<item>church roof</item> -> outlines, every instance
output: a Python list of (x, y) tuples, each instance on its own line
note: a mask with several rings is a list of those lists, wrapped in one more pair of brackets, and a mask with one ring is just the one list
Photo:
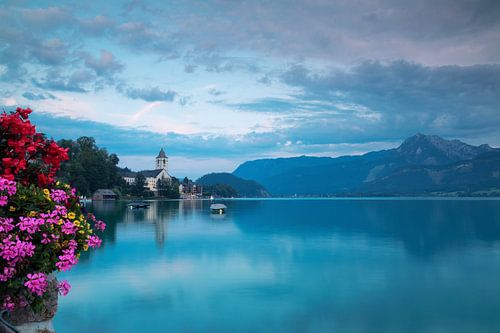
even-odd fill
[(157, 157), (158, 158), (165, 158), (167, 157), (163, 148), (162, 147)]
[(155, 170), (147, 170), (139, 171), (146, 177), (155, 177), (155, 178), (164, 170), (162, 169), (159, 169)]
[(130, 171), (119, 171), (119, 173), (122, 177), (135, 178), (137, 174), (136, 172)]

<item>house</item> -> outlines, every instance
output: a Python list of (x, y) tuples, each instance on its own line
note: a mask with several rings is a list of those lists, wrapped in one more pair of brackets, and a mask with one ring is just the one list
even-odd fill
[(92, 200), (116, 200), (118, 197), (112, 190), (108, 189), (99, 189), (95, 191), (92, 197)]
[(188, 199), (201, 198), (203, 193), (203, 186), (195, 183), (186, 177), (179, 185), (179, 193), (181, 198), (184, 199)]
[(155, 159), (155, 170), (144, 170), (137, 172), (125, 171), (121, 173), (121, 175), (127, 184), (131, 185), (135, 184), (135, 180), (139, 172), (144, 175), (146, 179), (145, 183), (145, 187), (149, 190), (157, 194), (157, 187), (158, 181), (163, 180), (170, 182), (171, 181), (171, 177), (168, 172), (168, 157), (165, 152), (162, 147), (158, 155)]

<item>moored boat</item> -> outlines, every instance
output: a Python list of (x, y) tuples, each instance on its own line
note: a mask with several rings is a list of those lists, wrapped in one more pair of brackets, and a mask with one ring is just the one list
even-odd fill
[(227, 206), (223, 204), (214, 204), (210, 205), (211, 214), (223, 214), (226, 212), (227, 208)]
[(128, 204), (128, 205), (131, 209), (146, 208), (147, 208), (151, 205), (147, 202), (143, 201), (133, 201)]

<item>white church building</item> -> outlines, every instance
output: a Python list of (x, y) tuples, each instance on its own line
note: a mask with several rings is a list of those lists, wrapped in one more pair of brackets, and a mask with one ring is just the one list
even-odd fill
[(170, 181), (171, 177), (168, 172), (168, 157), (162, 147), (158, 155), (155, 159), (155, 170), (145, 170), (137, 172), (122, 172), (122, 176), (126, 182), (130, 185), (135, 184), (135, 179), (138, 173), (142, 174), (146, 177), (145, 185), (150, 191), (157, 192), (157, 184), (159, 180), (165, 180)]

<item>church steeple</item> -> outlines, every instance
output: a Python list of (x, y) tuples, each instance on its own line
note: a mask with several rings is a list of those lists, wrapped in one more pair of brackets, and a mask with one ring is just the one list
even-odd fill
[(168, 173), (168, 158), (163, 148), (162, 147), (158, 155), (155, 160), (155, 169), (158, 170), (165, 169)]

